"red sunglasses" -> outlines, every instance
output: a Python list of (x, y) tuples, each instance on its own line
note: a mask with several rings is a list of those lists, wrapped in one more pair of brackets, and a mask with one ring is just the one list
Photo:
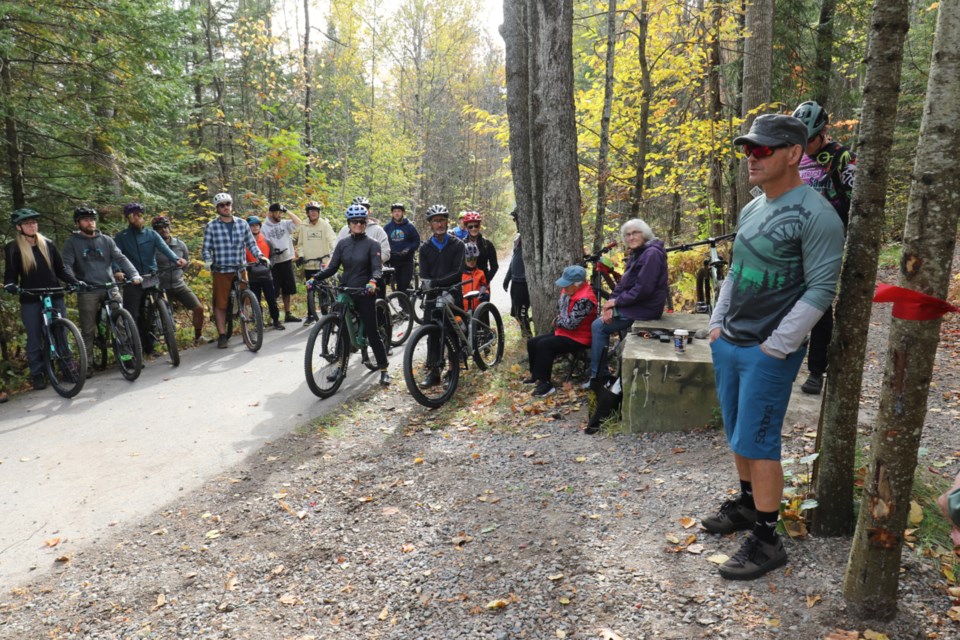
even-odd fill
[(788, 145), (771, 146), (761, 145), (756, 145), (748, 142), (743, 144), (743, 154), (747, 157), (753, 156), (759, 159), (766, 158), (774, 154), (777, 149), (784, 148)]

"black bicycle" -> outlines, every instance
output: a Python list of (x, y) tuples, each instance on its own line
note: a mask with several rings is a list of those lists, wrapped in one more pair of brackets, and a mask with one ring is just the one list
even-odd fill
[[(385, 300), (389, 309), (391, 330), (389, 341), (389, 346), (396, 347), (402, 346), (409, 336), (415, 319), (414, 312), (410, 297), (405, 291), (396, 290), (387, 294)], [(391, 267), (383, 267), (384, 284), (389, 286), (396, 270)]]
[(248, 263), (243, 265), (228, 265), (224, 267), (235, 272), (236, 276), (232, 282), (226, 312), (226, 335), (231, 336), (233, 332), (233, 325), (235, 317), (239, 322), (239, 330), (244, 343), (249, 351), (256, 352), (262, 347), (264, 328), (262, 310), (255, 294), (247, 287), (246, 272), (248, 266), (255, 263)]
[[(154, 344), (164, 344), (171, 364), (175, 367), (180, 365), (180, 358), (176, 332), (176, 326), (170, 304), (164, 292), (159, 286), (158, 274), (145, 274), (142, 286), (144, 286), (143, 317), (146, 326), (146, 330)], [(155, 282), (152, 286), (146, 286), (151, 282)]]
[[(330, 309), (336, 301), (336, 297), (328, 287), (322, 286), (320, 282), (310, 277), (306, 282), (306, 291), (308, 315), (309, 318), (318, 318), (329, 313)], [(325, 255), (318, 259), (322, 266), (329, 260), (330, 255)]]
[(736, 239), (736, 232), (716, 237), (709, 237), (701, 241), (679, 245), (665, 249), (666, 252), (687, 251), (699, 246), (709, 246), (709, 256), (703, 260), (703, 264), (696, 274), (696, 292), (697, 298), (695, 312), (700, 313), (711, 314), (716, 304), (716, 301), (726, 273), (727, 262), (719, 253), (717, 247), (720, 242)]
[(45, 372), (51, 385), (60, 396), (71, 399), (81, 391), (85, 383), (88, 365), (86, 351), (80, 331), (72, 321), (62, 315), (59, 309), (53, 306), (52, 296), (72, 291), (74, 289), (54, 288), (25, 288), (18, 291), (38, 296), (41, 300), (43, 307), (41, 311), (41, 348)]
[(100, 303), (97, 315), (97, 331), (94, 338), (94, 359), (99, 370), (105, 370), (108, 363), (108, 353), (112, 347), (115, 360), (123, 377), (129, 381), (134, 381), (139, 377), (142, 367), (143, 358), (142, 345), (136, 323), (129, 311), (123, 308), (118, 296), (115, 300), (110, 292), (120, 286), (116, 283), (106, 283), (102, 285), (87, 285), (87, 289), (105, 289), (107, 294)]
[(589, 279), (590, 285), (593, 290), (598, 302), (602, 305), (603, 301), (608, 299), (619, 282), (621, 274), (614, 269), (611, 262), (605, 256), (609, 251), (618, 246), (618, 242), (614, 241), (603, 247), (594, 254), (583, 256), (582, 265), (591, 269), (591, 274)]
[[(485, 370), (499, 363), (502, 359), (504, 347), (503, 323), (499, 311), (491, 302), (482, 302), (472, 313), (456, 306), (451, 292), (463, 286), (462, 282), (450, 287), (426, 289), (433, 306), (431, 321), (415, 330), (405, 348), (403, 364), (404, 377), (408, 390), (418, 403), (431, 408), (439, 408), (455, 394), (458, 385), (461, 366), (467, 368), (467, 355), (471, 355), (478, 369)], [(479, 297), (479, 290), (464, 294), (465, 301)]]

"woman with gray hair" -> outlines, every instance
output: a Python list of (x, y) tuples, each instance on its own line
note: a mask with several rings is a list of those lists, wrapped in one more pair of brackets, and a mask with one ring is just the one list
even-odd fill
[(655, 237), (649, 225), (640, 219), (630, 219), (621, 228), (622, 239), (629, 251), (624, 274), (608, 300), (603, 303), (601, 315), (592, 323), (591, 360), (591, 377), (586, 386), (592, 386), (603, 382), (608, 372), (601, 372), (601, 361), (608, 347), (610, 334), (629, 328), (637, 320), (651, 320), (661, 318), (668, 293), (667, 262), (663, 242)]

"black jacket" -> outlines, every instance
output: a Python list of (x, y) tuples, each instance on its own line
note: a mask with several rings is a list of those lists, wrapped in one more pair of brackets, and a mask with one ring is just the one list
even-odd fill
[(499, 268), (496, 251), (495, 247), (491, 241), (480, 235), (476, 243), (479, 250), (477, 265), (484, 273), (487, 279), (488, 283), (491, 283)]
[[(462, 273), (464, 261), (464, 243), (448, 232), (447, 242), (442, 251), (435, 246), (432, 241), (432, 236), (421, 245), (419, 252), (419, 271), (421, 280), (430, 280), (432, 288), (449, 287), (462, 281)], [(461, 289), (457, 288), (451, 292), (458, 307), (463, 306)], [(429, 300), (435, 296), (429, 296)]]
[(345, 267), (341, 281), (343, 286), (360, 288), (365, 286), (370, 280), (380, 278), (382, 271), (381, 248), (379, 243), (363, 234), (349, 236), (337, 242), (332, 256), (326, 268), (317, 273), (315, 279), (324, 280), (335, 274), (341, 265)]

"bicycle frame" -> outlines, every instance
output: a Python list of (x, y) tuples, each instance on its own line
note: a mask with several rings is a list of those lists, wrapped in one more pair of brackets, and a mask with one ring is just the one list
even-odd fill
[(709, 237), (701, 241), (686, 243), (665, 249), (666, 252), (681, 251), (687, 251), (699, 246), (709, 246), (709, 256), (704, 262), (704, 267), (697, 272), (697, 294), (696, 313), (712, 313), (724, 275), (723, 271), (728, 262), (718, 254), (717, 248), (718, 243), (736, 238), (736, 232), (724, 235), (715, 237)]

